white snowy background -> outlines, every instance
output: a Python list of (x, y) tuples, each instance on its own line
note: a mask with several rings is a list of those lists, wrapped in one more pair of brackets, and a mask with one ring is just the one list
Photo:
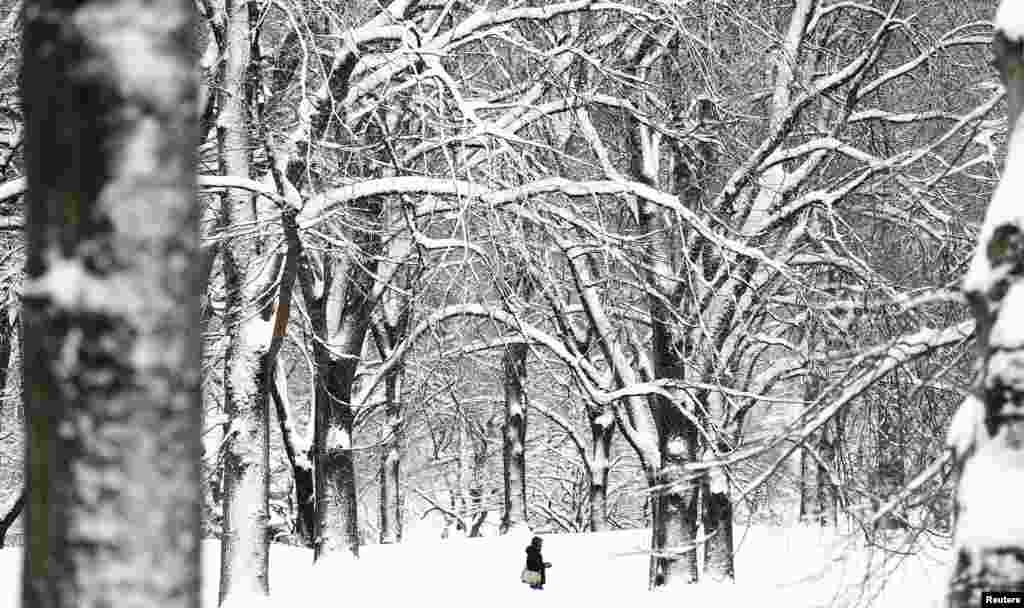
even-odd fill
[[(652, 593), (647, 591), (649, 530), (643, 529), (592, 534), (545, 534), (544, 559), (553, 563), (544, 591), (533, 591), (518, 581), (530, 535), (524, 532), (490, 538), (438, 540), (435, 529), (411, 530), (411, 538), (398, 545), (365, 545), (358, 561), (340, 557), (312, 566), (312, 553), (308, 550), (272, 544), (270, 571), (271, 598), (237, 598), (230, 608), (292, 608), (303, 605), (330, 607), (343, 605), (465, 608), (542, 607), (620, 607), (635, 606), (675, 608), (768, 607), (791, 608), (875, 606), (938, 608), (947, 585), (949, 552), (920, 538), (915, 555), (904, 555), (865, 545), (863, 534), (843, 533), (811, 526), (775, 527), (737, 527), (737, 583), (730, 585), (700, 584), (670, 591)], [(18, 607), (21, 549), (0, 549), (0, 608)], [(219, 555), (218, 541), (204, 541), (204, 607), (217, 607)], [(889, 549), (899, 549), (900, 540), (893, 540)]]

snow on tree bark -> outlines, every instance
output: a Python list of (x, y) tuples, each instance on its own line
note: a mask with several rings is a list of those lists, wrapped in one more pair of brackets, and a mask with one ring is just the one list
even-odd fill
[(26, 116), (27, 232), (28, 257), (23, 302), (27, 433), (26, 470), (28, 491), (22, 603), (27, 608), (75, 608), (86, 606), (198, 608), (200, 591), (200, 433), (199, 236), (195, 184), (197, 85), (191, 53), (193, 7), (186, 0), (136, 0), (61, 2), (30, 0), (24, 4), (24, 66), (21, 88)]
[(1021, 131), (1020, 113), (1024, 104), (1024, 11), (1017, 0), (1003, 0), (997, 15), (994, 42), (995, 62), (1008, 93), (1009, 145), (1005, 171), (992, 200), (979, 235), (979, 244), (961, 286), (972, 306), (977, 322), (980, 373), (975, 392), (961, 405), (950, 426), (948, 443), (953, 451), (958, 478), (955, 532), (955, 561), (948, 591), (949, 606), (956, 608), (981, 606), (981, 591), (1024, 590), (1024, 519), (1020, 515), (1019, 494), (1024, 485), (1024, 420), (1020, 411), (1024, 389), (1024, 324), (1020, 313), (1024, 308), (1024, 213), (1019, 201), (1024, 188), (1024, 135)]
[(300, 438), (295, 428), (287, 388), (287, 381), (281, 360), (277, 359), (271, 395), (274, 401), (285, 453), (291, 467), (296, 494), (297, 511), (296, 518), (296, 528), (307, 545), (312, 546), (315, 512), (314, 478), (310, 453), (311, 443), (305, 438)]
[[(685, 466), (695, 461), (698, 451), (698, 433), (695, 424), (680, 408), (688, 406), (662, 396), (651, 396), (650, 405), (657, 432), (661, 464), (653, 480), (656, 490), (652, 496), (652, 556), (650, 565), (649, 584), (652, 589), (676, 583), (695, 583), (698, 579), (697, 553), (694, 546), (697, 539), (699, 504), (699, 486), (695, 481), (686, 479)], [(682, 288), (675, 276), (681, 276), (683, 245), (672, 218), (664, 209), (645, 201), (638, 206), (638, 223), (642, 233), (649, 235), (644, 252), (651, 292), (647, 298), (651, 327), (651, 360), (654, 377), (678, 380), (685, 379), (686, 336), (677, 329), (679, 315), (683, 314)], [(631, 173), (635, 179), (653, 185), (657, 181), (660, 151), (659, 136), (650, 133), (637, 122), (630, 131)], [(676, 188), (681, 199), (690, 205), (694, 182), (699, 177), (689, 170), (687, 160), (677, 162)]]
[(526, 410), (527, 405), (525, 389), (527, 345), (521, 343), (507, 346), (503, 356), (503, 377), (505, 408), (505, 416), (503, 448), (504, 510), (500, 529), (505, 532), (517, 525), (528, 523), (528, 516), (526, 498), (526, 468), (525, 464)]
[[(254, 290), (247, 276), (248, 266), (258, 254), (252, 241), (236, 239), (225, 244), (222, 253), (227, 298), (225, 320), (229, 335), (224, 366), (224, 411), (230, 422), (224, 448), (222, 487), (223, 515), (219, 600), (222, 604), (233, 594), (268, 594), (268, 562), (269, 540), (265, 529), (269, 520), (269, 424), (267, 395), (262, 392), (263, 379), (270, 371), (263, 368), (263, 351), (268, 348), (271, 333), (266, 314), (253, 299)], [(249, 76), (250, 56), (250, 19), (245, 3), (226, 0), (223, 6), (225, 30), (217, 131), (220, 172), (224, 175), (251, 177), (250, 98)], [(226, 227), (238, 222), (255, 220), (251, 194), (232, 189), (222, 195), (220, 224)]]
[(715, 582), (731, 582), (735, 579), (732, 505), (727, 479), (721, 467), (715, 467), (710, 470), (708, 479), (702, 484), (703, 520), (706, 535), (703, 576)]
[(595, 532), (607, 531), (608, 527), (607, 500), (608, 481), (611, 462), (612, 441), (614, 436), (614, 416), (609, 407), (606, 411), (590, 416), (590, 424), (592, 441), (591, 445), (590, 470), (591, 475), (589, 492), (590, 508), (590, 531)]
[(318, 374), (322, 376), (316, 388), (314, 451), (316, 456), (314, 475), (316, 483), (316, 539), (315, 544), (316, 560), (333, 551), (347, 551), (357, 557), (359, 552), (358, 519), (358, 500), (352, 447), (354, 412), (351, 406), (352, 390), (357, 364), (355, 359), (334, 359), (323, 353), (317, 359)]
[[(285, 252), (266, 250), (261, 239), (241, 236), (227, 239), (221, 244), (227, 301), (224, 324), (228, 329), (228, 344), (225, 354), (224, 410), (229, 422), (223, 457), (223, 528), (221, 550), (220, 602), (225, 603), (233, 596), (248, 597), (268, 594), (269, 544), (269, 400), (275, 381), (276, 360), (287, 326), (293, 284), (298, 272), (298, 257), (302, 253), (297, 231), (298, 195), (284, 180), (272, 152), (268, 150), (278, 200), (284, 202), (284, 209), (270, 209), (268, 197), (256, 198), (238, 189), (230, 189), (221, 197), (220, 228), (227, 229), (238, 224), (253, 225), (280, 217), (286, 238)], [(260, 57), (259, 38), (250, 32), (260, 18), (257, 5), (228, 1), (223, 5), (224, 43), (217, 131), (220, 171), (225, 176), (249, 178), (252, 172), (253, 124), (259, 125), (261, 102), (254, 95), (262, 74), (253, 65), (253, 57)]]
[(358, 503), (353, 446), (355, 412), (352, 403), (356, 370), (360, 361), (374, 303), (370, 296), (382, 251), (381, 224), (384, 201), (382, 197), (370, 197), (350, 203), (350, 211), (362, 219), (358, 227), (352, 228), (351, 239), (357, 246), (356, 252), (331, 253), (321, 262), (307, 256), (303, 290), (314, 333), (318, 338), (314, 346), (317, 379), (315, 394), (314, 445), (316, 493), (316, 530), (315, 555), (318, 560), (328, 552), (347, 551), (357, 557), (359, 552)]

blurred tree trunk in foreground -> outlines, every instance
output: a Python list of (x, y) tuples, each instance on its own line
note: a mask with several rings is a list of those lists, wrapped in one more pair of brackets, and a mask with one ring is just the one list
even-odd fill
[(26, 402), (27, 527), (21, 602), (27, 608), (77, 608), (85, 606), (199, 607), (200, 583), (200, 309), (198, 207), (196, 203), (197, 86), (191, 52), (193, 6), (183, 0), (53, 2), (49, 0), (28, 0), (25, 4), (23, 98), (26, 115), (25, 149), (28, 179), (27, 266), (23, 302)]
[(975, 310), (981, 373), (974, 394), (967, 398), (955, 415), (949, 431), (949, 445), (953, 449), (958, 478), (955, 536), (955, 563), (949, 589), (949, 605), (954, 608), (981, 607), (983, 591), (1024, 591), (1024, 519), (1020, 516), (1019, 494), (1024, 485), (1024, 328), (1019, 316), (1024, 310), (1024, 210), (1019, 199), (1024, 191), (1024, 136), (1019, 119), (1024, 101), (1024, 14), (1014, 0), (1004, 0), (997, 16), (994, 41), (995, 63), (1008, 92), (1009, 126), (1009, 148), (1004, 175), (993, 197), (979, 236), (979, 243), (961, 287)]

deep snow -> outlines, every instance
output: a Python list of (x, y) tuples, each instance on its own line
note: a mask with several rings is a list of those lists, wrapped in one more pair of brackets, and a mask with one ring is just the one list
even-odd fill
[[(651, 595), (646, 589), (648, 530), (621, 531), (597, 534), (545, 535), (544, 558), (553, 563), (544, 591), (533, 591), (518, 581), (529, 536), (522, 532), (497, 538), (436, 540), (436, 536), (413, 538), (399, 545), (363, 547), (360, 561), (341, 559), (312, 568), (310, 551), (274, 544), (271, 555), (271, 599), (264, 603), (241, 598), (237, 605), (253, 608), (292, 608), (299, 605), (339, 605), (372, 598), (374, 606), (461, 607), (628, 606), (786, 606), (790, 608), (828, 606), (865, 606), (873, 598), (875, 606), (938, 606), (948, 571), (946, 551), (928, 547), (910, 557), (884, 559), (882, 550), (867, 551), (861, 536), (838, 535), (813, 527), (774, 528), (757, 526), (736, 528), (738, 582), (734, 585), (703, 584)], [(17, 607), (20, 548), (0, 550), (0, 608)], [(216, 607), (218, 580), (219, 547), (217, 541), (204, 541), (204, 607)]]

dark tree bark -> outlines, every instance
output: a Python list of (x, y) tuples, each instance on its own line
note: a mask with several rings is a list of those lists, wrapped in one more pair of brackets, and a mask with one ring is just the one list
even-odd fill
[(1024, 591), (1024, 528), (1016, 498), (1024, 478), (1024, 356), (1024, 327), (1019, 320), (1024, 300), (1024, 219), (1020, 206), (1021, 177), (1024, 166), (1024, 134), (1020, 117), (1024, 101), (1024, 19), (1013, 0), (1003, 0), (996, 21), (994, 42), (995, 62), (1008, 93), (1009, 127), (1009, 148), (1005, 169), (979, 234), (979, 244), (961, 286), (976, 317), (980, 374), (972, 395), (967, 398), (953, 417), (948, 437), (958, 478), (955, 529), (955, 563), (948, 590), (948, 605), (952, 608), (973, 608), (982, 606), (981, 591)]
[(287, 384), (280, 360), (278, 360), (272, 394), (282, 436), (282, 442), (291, 468), (295, 486), (297, 511), (296, 518), (296, 528), (304, 542), (311, 547), (314, 539), (315, 497), (313, 471), (310, 450), (297, 439), (288, 397)]
[(0, 521), (0, 548), (4, 548), (6, 536), (9, 530), (21, 513), (24, 507), (27, 491), (23, 490), (18, 496), (15, 502), (9, 510)]
[(727, 479), (720, 468), (713, 468), (701, 485), (702, 495), (702, 518), (706, 539), (704, 546), (704, 577), (715, 582), (732, 582), (735, 577), (733, 533), (733, 515), (731, 499), (729, 495)]
[(528, 524), (528, 518), (526, 498), (525, 452), (527, 399), (525, 391), (527, 344), (514, 344), (506, 347), (502, 361), (505, 408), (505, 422), (503, 430), (503, 458), (504, 504), (501, 527), (503, 533), (516, 526)]
[(804, 522), (819, 522), (821, 515), (821, 506), (819, 500), (820, 494), (818, 485), (819, 481), (818, 471), (819, 467), (815, 456), (812, 452), (814, 446), (801, 449), (799, 453), (799, 521)]
[[(675, 583), (695, 583), (698, 579), (697, 553), (694, 546), (698, 527), (699, 487), (695, 481), (684, 481), (684, 466), (695, 461), (699, 449), (697, 427), (680, 409), (680, 405), (660, 395), (649, 399), (656, 426), (661, 463), (654, 482), (657, 489), (652, 498), (652, 553), (649, 582), (652, 589)], [(650, 269), (648, 277), (652, 292), (648, 299), (651, 328), (651, 361), (655, 378), (683, 380), (687, 339), (677, 325), (682, 309), (682, 287), (678, 280), (684, 248), (679, 238), (680, 233), (664, 210), (649, 203), (642, 203), (638, 211), (641, 232), (651, 235), (645, 246), (645, 261)], [(657, 175), (651, 163), (659, 154), (656, 145), (642, 137), (638, 123), (631, 131), (631, 173), (638, 179), (654, 184)], [(676, 187), (682, 197), (689, 196), (695, 176), (687, 168), (689, 163), (681, 158), (677, 163), (677, 172), (688, 171), (676, 176)]]
[(303, 275), (303, 292), (315, 335), (314, 358), (316, 366), (315, 414), (313, 447), (316, 494), (316, 560), (327, 552), (346, 551), (359, 556), (358, 501), (353, 452), (354, 412), (352, 405), (353, 386), (375, 302), (371, 297), (382, 248), (381, 236), (383, 199), (369, 198), (351, 203), (351, 212), (359, 217), (358, 228), (353, 228), (350, 237), (357, 246), (358, 255), (326, 259), (321, 263), (308, 256)]
[(838, 490), (830, 472), (825, 465), (836, 467), (837, 461), (837, 447), (838, 435), (837, 430), (839, 421), (833, 420), (824, 425), (818, 435), (817, 452), (822, 461), (817, 463), (817, 481), (816, 485), (818, 493), (819, 516), (818, 520), (821, 526), (837, 526)]
[[(15, 330), (20, 323), (16, 311), (12, 309), (12, 302), (7, 294), (2, 294), (3, 300), (0, 304), (0, 394), (5, 392), (11, 369), (12, 347)], [(0, 414), (3, 410), (4, 403), (0, 401)]]
[[(317, 386), (314, 445), (315, 463), (314, 470), (316, 494), (316, 559), (331, 551), (347, 551), (358, 557), (359, 550), (358, 519), (358, 502), (353, 451), (352, 453), (354, 412), (351, 406), (352, 389), (357, 363), (355, 359), (334, 359), (322, 352), (316, 361), (322, 377)], [(349, 348), (356, 348), (349, 341)]]
[[(652, 559), (652, 587), (664, 586), (669, 582), (694, 583), (698, 578), (696, 551), (694, 546), (697, 536), (699, 487), (695, 481), (684, 481), (684, 466), (696, 460), (698, 439), (696, 426), (669, 400), (659, 396), (653, 399), (655, 418), (658, 429), (662, 466), (657, 475), (656, 485), (662, 488), (654, 495), (652, 508), (656, 555)], [(682, 379), (682, 361), (668, 340), (665, 324), (656, 322), (653, 331), (654, 336), (653, 355), (656, 377)]]
[(21, 602), (27, 608), (79, 608), (85, 606), (147, 606), (198, 608), (200, 596), (200, 358), (199, 208), (196, 202), (197, 86), (192, 58), (193, 6), (185, 0), (134, 0), (62, 2), (27, 0), (24, 13), (24, 67), (21, 93), (26, 116), (27, 215), (27, 265), (23, 301), (26, 413), (26, 535)]

